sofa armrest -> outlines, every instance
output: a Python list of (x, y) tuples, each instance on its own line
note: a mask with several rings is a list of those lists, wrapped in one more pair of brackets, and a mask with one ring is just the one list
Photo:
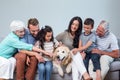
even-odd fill
[(113, 61), (110, 66), (110, 71), (120, 71), (120, 61)]

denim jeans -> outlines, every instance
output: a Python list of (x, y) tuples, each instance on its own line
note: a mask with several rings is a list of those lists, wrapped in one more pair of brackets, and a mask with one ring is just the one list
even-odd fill
[(39, 76), (39, 80), (50, 80), (53, 66), (52, 61), (45, 61), (44, 63), (42, 62), (38, 64)]
[(88, 52), (84, 52), (86, 53), (86, 56), (84, 60), (83, 60), (86, 68), (88, 72), (89, 62), (90, 58), (92, 62), (94, 67), (93, 71), (100, 70), (101, 70), (100, 63), (100, 55), (95, 53)]

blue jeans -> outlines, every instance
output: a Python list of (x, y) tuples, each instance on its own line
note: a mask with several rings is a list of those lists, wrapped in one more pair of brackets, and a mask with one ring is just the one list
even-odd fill
[(100, 55), (95, 53), (94, 54), (90, 52), (85, 52), (86, 54), (86, 56), (84, 60), (83, 60), (86, 68), (88, 72), (89, 62), (90, 58), (92, 62), (94, 67), (93, 71), (100, 70), (101, 70), (100, 63)]
[(39, 80), (50, 80), (53, 66), (52, 61), (45, 61), (43, 64), (42, 62), (38, 64), (39, 76)]

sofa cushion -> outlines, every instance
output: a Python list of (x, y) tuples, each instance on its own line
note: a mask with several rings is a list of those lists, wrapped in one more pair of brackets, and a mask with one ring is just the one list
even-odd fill
[(110, 67), (110, 71), (115, 71), (120, 70), (120, 61), (115, 61), (111, 63)]
[[(53, 69), (52, 73), (55, 73), (53, 74), (58, 73), (58, 69), (54, 66), (53, 65)], [(65, 74), (66, 72), (66, 66), (62, 66), (62, 68), (64, 72)]]

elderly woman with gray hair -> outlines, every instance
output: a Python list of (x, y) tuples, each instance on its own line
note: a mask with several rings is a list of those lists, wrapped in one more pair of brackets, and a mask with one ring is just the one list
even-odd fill
[(31, 56), (35, 56), (38, 60), (40, 63), (43, 59), (37, 52), (43, 52), (41, 53), (45, 54), (49, 56), (53, 56), (52, 55), (42, 50), (37, 48), (30, 44), (27, 44), (19, 40), (21, 38), (24, 36), (25, 32), (24, 28), (25, 26), (23, 22), (19, 20), (15, 20), (11, 22), (10, 27), (12, 32), (9, 34), (8, 35), (0, 44), (0, 80), (2, 80), (13, 79), (13, 75), (16, 63), (16, 61), (14, 57), (13, 56), (17, 51), (18, 49), (25, 50), (29, 50), (31, 51), (32, 50), (36, 52), (27, 53), (27, 54)]
[[(98, 26), (96, 31), (97, 39), (97, 48), (93, 49), (92, 52), (92, 53), (96, 53), (101, 55), (100, 61), (101, 67), (101, 72), (102, 80), (104, 80), (105, 77), (109, 69), (109, 67), (110, 63), (115, 59), (113, 58), (118, 58), (119, 56), (119, 49), (117, 39), (115, 35), (109, 31), (109, 23), (107, 21), (103, 20), (102, 20)], [(94, 80), (95, 78), (93, 71), (91, 70), (90, 73), (93, 78)], [(91, 69), (93, 68), (89, 68)]]

